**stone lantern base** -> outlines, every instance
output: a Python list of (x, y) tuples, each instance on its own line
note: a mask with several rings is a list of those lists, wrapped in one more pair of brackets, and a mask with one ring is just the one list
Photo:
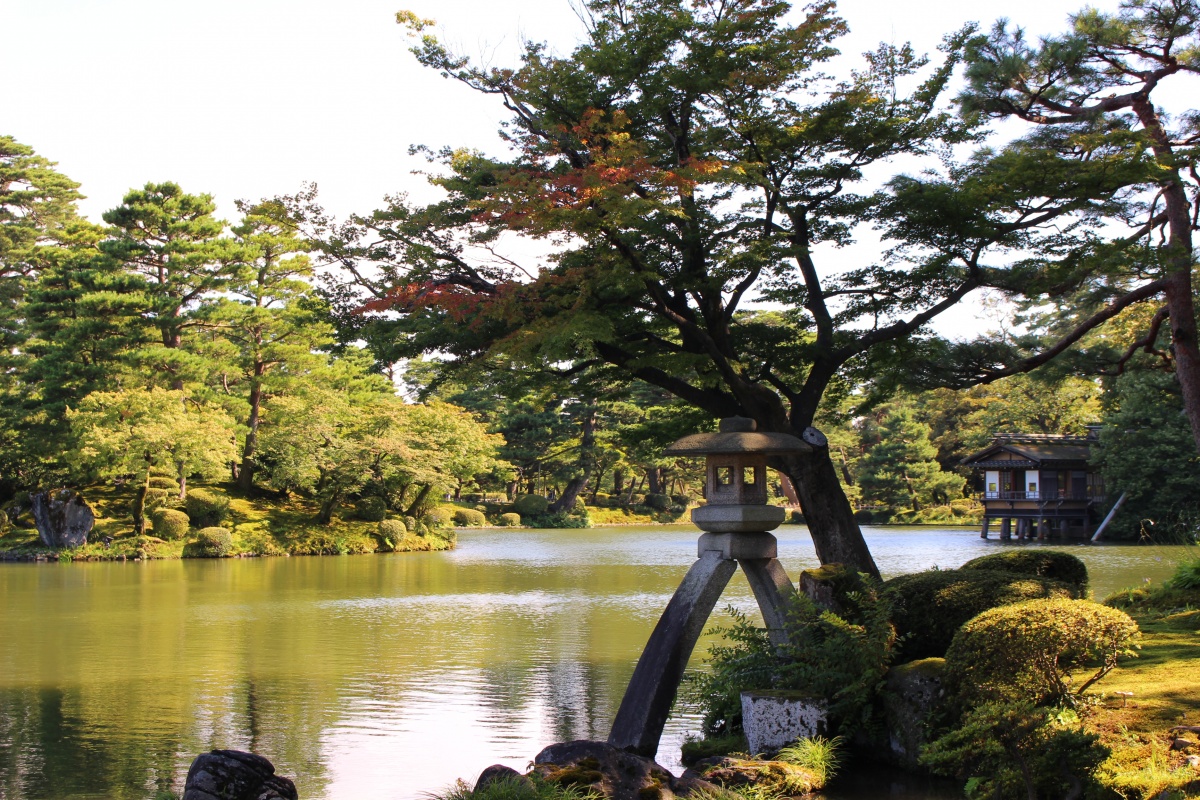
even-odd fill
[(781, 524), (786, 517), (786, 510), (778, 506), (762, 505), (735, 505), (709, 504), (694, 509), (691, 513), (692, 522), (703, 531), (718, 533), (761, 532), (773, 530)]

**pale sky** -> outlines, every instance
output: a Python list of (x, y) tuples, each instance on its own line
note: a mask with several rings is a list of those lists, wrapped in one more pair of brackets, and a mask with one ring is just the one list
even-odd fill
[[(422, 179), (409, 173), (421, 164), (406, 155), (410, 144), (467, 146), (495, 150), (497, 124), (504, 114), (494, 99), (481, 97), (417, 65), (393, 13), (405, 7), (438, 21), (444, 40), (507, 64), (522, 37), (552, 42), (560, 52), (569, 51), (581, 28), (567, 0), (201, 0), (0, 0), (6, 80), (0, 111), (0, 129), (58, 163), (64, 173), (83, 184), (83, 213), (96, 220), (129, 189), (151, 181), (174, 180), (187, 191), (213, 193), (225, 215), (231, 215), (234, 198), (253, 199), (296, 190), (304, 180), (318, 182), (323, 203), (338, 215), (375, 209), (384, 193), (424, 190)], [(912, 41), (921, 51), (933, 51), (943, 34), (971, 19), (989, 23), (1003, 14), (1036, 33), (1059, 31), (1078, 0), (985, 0), (977, 3), (856, 1), (840, 7), (852, 30), (841, 50), (854, 55), (881, 41)]]

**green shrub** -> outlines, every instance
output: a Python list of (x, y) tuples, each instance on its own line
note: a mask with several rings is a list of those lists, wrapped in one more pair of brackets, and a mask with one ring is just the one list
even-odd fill
[(510, 512), (501, 514), (498, 519), (498, 524), (502, 527), (519, 527), (522, 523), (521, 518), (519, 514)]
[(802, 512), (797, 510), (793, 510), (790, 515), (789, 522), (792, 524), (802, 525), (806, 524), (806, 520)]
[(452, 527), (452, 513), (448, 508), (437, 506), (429, 509), (421, 518), (421, 522), (423, 522), (428, 529), (433, 530)]
[(497, 779), (486, 784), (480, 790), (473, 790), (462, 780), (457, 781), (453, 786), (443, 792), (427, 794), (428, 800), (598, 800), (598, 796), (587, 788), (565, 783), (550, 782), (535, 773), (524, 778), (510, 777)]
[(692, 500), (691, 496), (687, 494), (675, 494), (670, 496), (671, 503), (674, 505), (681, 505), (686, 507)]
[(189, 557), (218, 558), (230, 556), (233, 552), (232, 534), (227, 529), (219, 527), (205, 527), (197, 532), (195, 539), (187, 544), (184, 549), (184, 555)]
[(842, 616), (821, 608), (804, 594), (797, 594), (787, 613), (787, 641), (777, 644), (770, 641), (767, 630), (751, 624), (744, 613), (729, 608), (734, 621), (732, 627), (717, 630), (727, 641), (710, 649), (710, 672), (691, 676), (689, 694), (704, 710), (703, 731), (709, 737), (726, 736), (742, 732), (740, 692), (751, 689), (790, 691), (826, 701), (830, 725), (840, 734), (851, 734), (867, 722), (878, 687), (890, 663), (895, 637), (889, 618), (889, 601), (868, 578), (864, 578), (864, 590), (846, 596), (847, 606)]
[(146, 512), (167, 506), (171, 501), (173, 494), (170, 490), (159, 488), (150, 488), (146, 490), (143, 507)]
[[(955, 728), (932, 743), (922, 751), (920, 762), (937, 773), (966, 779), (965, 794), (969, 800), (990, 800), (994, 798), (1076, 798), (1095, 795), (1097, 769), (1108, 756), (1108, 749), (1099, 744), (1098, 736), (1085, 732), (1074, 715), (1035, 706), (1027, 701), (1015, 702), (988, 702), (971, 709)], [(1106, 797), (1111, 793), (1096, 793)]]
[(6, 512), (0, 509), (0, 534), (6, 533), (10, 527), (10, 521)]
[(659, 511), (664, 511), (668, 509), (671, 504), (670, 498), (666, 494), (658, 493), (651, 493), (644, 496), (643, 504), (649, 508)]
[(418, 520), (412, 516), (404, 516), (403, 519), (404, 524), (408, 532), (417, 533), (418, 525)]
[(593, 504), (598, 507), (606, 507), (611, 501), (611, 497), (608, 493), (598, 492), (593, 496)]
[(870, 524), (875, 521), (875, 515), (871, 510), (865, 509), (860, 509), (854, 513), (855, 520), (861, 524)]
[(175, 509), (159, 508), (150, 513), (150, 517), (155, 535), (162, 539), (169, 540), (182, 538), (187, 532), (190, 525), (190, 519), (186, 513)]
[(377, 529), (378, 534), (392, 550), (401, 542), (408, 531), (404, 522), (396, 519), (386, 519), (379, 522)]
[[(1088, 600), (1046, 599), (993, 608), (967, 622), (956, 635), (946, 654), (946, 682), (966, 705), (987, 700), (1029, 700), (1037, 704), (1072, 702), (1115, 667), (1119, 656), (1130, 654), (1129, 646), (1138, 634), (1138, 626), (1126, 613)], [(1071, 673), (1087, 669), (1076, 682)]]
[(225, 519), (228, 514), (229, 506), (229, 500), (227, 496), (201, 489), (196, 489), (189, 491), (185, 501), (185, 509), (192, 525), (198, 528), (218, 527)]
[(151, 476), (148, 481), (148, 486), (152, 488), (157, 488), (161, 489), (178, 491), (179, 487), (179, 483), (177, 479), (171, 477), (161, 476)]
[(895, 577), (884, 582), (884, 589), (894, 607), (892, 620), (900, 637), (900, 661), (943, 656), (959, 628), (970, 619), (991, 608), (1029, 600), (1047, 598), (1073, 598), (1081, 594), (1076, 586), (1049, 579), (992, 570), (972, 569), (968, 570), (934, 570)]
[(453, 522), (455, 526), (464, 527), (484, 527), (487, 523), (486, 516), (481, 512), (476, 510), (459, 508), (453, 511)]
[(366, 496), (358, 499), (355, 503), (355, 516), (360, 520), (370, 522), (379, 522), (385, 519), (388, 511), (387, 506), (383, 498), (376, 496)]
[(514, 511), (519, 514), (522, 518), (537, 516), (545, 514), (549, 507), (549, 501), (541, 495), (527, 494), (516, 496), (513, 503)]
[(993, 570), (1032, 575), (1072, 584), (1084, 591), (1088, 584), (1088, 574), (1086, 564), (1076, 556), (1062, 551), (1025, 548), (1023, 549), (1009, 549), (974, 559), (962, 565), (959, 569)]
[(1169, 588), (1180, 590), (1200, 590), (1200, 558), (1184, 562), (1177, 565), (1174, 575), (1166, 582)]
[(386, 519), (379, 522), (377, 529), (379, 535), (397, 540), (405, 535), (409, 531), (404, 521), (397, 519)]

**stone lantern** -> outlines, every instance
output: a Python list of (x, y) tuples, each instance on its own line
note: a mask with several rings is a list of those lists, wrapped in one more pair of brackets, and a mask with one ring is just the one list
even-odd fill
[(690, 655), (714, 606), (739, 565), (745, 573), (773, 641), (783, 643), (786, 608), (796, 590), (777, 559), (777, 541), (769, 532), (784, 522), (785, 509), (767, 504), (767, 457), (810, 453), (813, 447), (792, 435), (757, 431), (754, 420), (735, 416), (721, 421), (718, 433), (693, 434), (680, 439), (665, 450), (663, 455), (704, 457), (706, 461), (706, 504), (692, 511), (692, 520), (703, 532), (698, 543), (698, 558), (671, 599), (643, 651), (616, 716), (608, 741), (612, 746), (653, 757)]

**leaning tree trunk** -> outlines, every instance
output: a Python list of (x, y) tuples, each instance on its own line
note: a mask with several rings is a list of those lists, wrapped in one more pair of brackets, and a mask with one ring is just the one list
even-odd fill
[(809, 456), (786, 457), (780, 465), (795, 487), (802, 510), (809, 528), (820, 564), (840, 563), (879, 579), (880, 574), (862, 535), (851, 506), (840, 483), (824, 436), (810, 427), (802, 438), (815, 448)]

